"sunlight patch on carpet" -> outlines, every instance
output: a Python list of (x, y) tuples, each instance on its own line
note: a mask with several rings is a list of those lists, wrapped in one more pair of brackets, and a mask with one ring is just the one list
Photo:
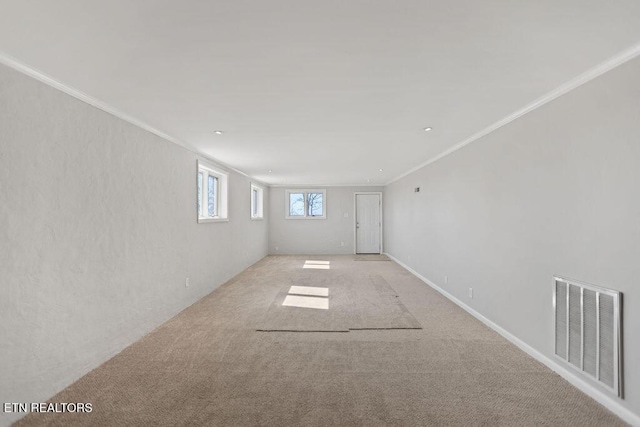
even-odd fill
[(304, 266), (303, 264), (303, 269), (319, 269), (326, 270), (330, 269), (330, 261), (318, 260), (306, 260)]
[(326, 270), (330, 269), (330, 265), (320, 265), (310, 264), (306, 264), (302, 267), (305, 269), (321, 269)]
[(287, 295), (282, 305), (285, 306), (318, 309), (329, 310), (329, 302), (328, 298), (315, 297), (294, 295)]

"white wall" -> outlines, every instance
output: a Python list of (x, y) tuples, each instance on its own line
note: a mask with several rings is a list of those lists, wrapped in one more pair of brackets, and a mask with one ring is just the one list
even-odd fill
[[(387, 252), (535, 349), (552, 359), (554, 355), (552, 293), (553, 274), (623, 291), (624, 295), (624, 325), (625, 399), (621, 404), (636, 414), (640, 414), (640, 316), (640, 136), (640, 59), (635, 59), (505, 126), (474, 143), (385, 187), (385, 245)], [(473, 287), (473, 300), (467, 296), (468, 287)], [(412, 192), (415, 186), (422, 187), (419, 193)]]
[(319, 219), (285, 219), (285, 193), (287, 188), (272, 187), (270, 193), (270, 221), (269, 254), (353, 254), (355, 226), (354, 219), (354, 192), (381, 192), (383, 187), (369, 186), (367, 187), (308, 187), (312, 188), (326, 188), (326, 198), (327, 218), (323, 220)]
[[(196, 155), (184, 149), (4, 66), (0, 66), (0, 375), (0, 402), (42, 402), (267, 254), (268, 221), (250, 221), (250, 179), (234, 172), (230, 174), (230, 222), (196, 224)], [(16, 416), (1, 414), (0, 425), (10, 422)], [(185, 278), (190, 277), (190, 286), (185, 288)]]

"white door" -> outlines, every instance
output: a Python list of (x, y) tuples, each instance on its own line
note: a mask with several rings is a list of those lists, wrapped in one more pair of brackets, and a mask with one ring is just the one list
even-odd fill
[(356, 194), (356, 253), (361, 254), (369, 254), (373, 253), (378, 254), (381, 252), (381, 198), (380, 194)]

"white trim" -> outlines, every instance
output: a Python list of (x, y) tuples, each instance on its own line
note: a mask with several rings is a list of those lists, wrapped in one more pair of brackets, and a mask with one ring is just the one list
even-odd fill
[(353, 251), (354, 255), (357, 254), (357, 195), (362, 194), (362, 195), (371, 194), (375, 194), (379, 195), (380, 205), (379, 203), (380, 225), (379, 229), (380, 235), (380, 254), (382, 254), (384, 250), (383, 241), (383, 193), (381, 192), (354, 192), (354, 217), (353, 221), (354, 233), (354, 247)]
[(384, 254), (418, 278), (479, 320), (525, 352), (558, 374), (578, 389), (589, 396), (615, 414), (624, 421), (634, 426), (640, 426), (640, 415), (634, 413), (630, 410), (621, 405), (618, 399), (614, 398), (608, 393), (601, 391), (560, 364), (524, 342), (492, 321), (488, 319), (464, 303), (393, 256), (388, 253)]
[[(264, 187), (252, 181), (250, 184), (250, 219), (255, 221), (259, 220), (263, 220), (264, 216)], [(253, 214), (254, 202), (253, 198), (253, 194), (254, 190), (257, 191), (257, 214), (255, 217)]]
[(640, 56), (640, 42), (600, 64), (590, 69), (544, 95), (495, 123), (480, 131), (445, 151), (413, 168), (384, 184), (385, 186), (397, 181), (418, 170), (445, 157), (454, 152), (500, 128), (526, 114), (571, 91), (605, 73), (639, 56)]
[(0, 51), (0, 63), (19, 72), (37, 80), (62, 92), (105, 112), (177, 145), (221, 167), (225, 168), (252, 179), (254, 179), (246, 173), (214, 158), (198, 150), (193, 146), (158, 129), (145, 122), (99, 100), (83, 92), (69, 86), (57, 80), (34, 68), (27, 65), (8, 55)]
[[(197, 164), (196, 182), (201, 171), (205, 174), (207, 178), (203, 177), (202, 194), (198, 194), (198, 197), (202, 197), (201, 201), (203, 212), (207, 206), (205, 194), (207, 194), (208, 182), (204, 180), (211, 176), (217, 178), (217, 188), (215, 193), (216, 217), (200, 216), (200, 212), (197, 208), (197, 223), (220, 222), (228, 221), (229, 217), (229, 199), (228, 190), (229, 172), (221, 169), (217, 168), (205, 161), (198, 159)], [(198, 182), (195, 184), (197, 189)]]
[(229, 222), (229, 218), (199, 218), (198, 221), (198, 223), (204, 223), (223, 222)]
[(328, 187), (383, 187), (385, 186), (384, 182), (379, 184), (312, 184), (314, 185), (308, 184), (267, 184), (271, 188), (291, 188), (293, 189), (298, 188), (321, 187), (325, 188)]
[[(635, 58), (640, 55), (640, 42), (595, 67), (590, 69), (527, 105), (443, 152), (385, 183), (379, 184), (339, 184), (307, 185), (311, 187), (320, 186), (318, 187), (380, 186), (384, 187), (424, 167), (441, 159), (526, 114), (559, 97), (605, 73)], [(46, 84), (84, 102), (177, 145), (214, 163), (247, 177), (253, 179), (250, 175), (218, 160), (196, 149), (191, 145), (164, 132), (91, 96), (69, 86), (33, 68), (0, 51), (0, 63)], [(293, 185), (281, 184), (269, 184), (265, 182), (266, 187), (288, 187)]]

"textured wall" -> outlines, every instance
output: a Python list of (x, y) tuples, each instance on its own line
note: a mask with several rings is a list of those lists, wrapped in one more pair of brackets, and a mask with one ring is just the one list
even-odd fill
[[(6, 67), (0, 66), (0, 391), (0, 402), (38, 402), (46, 399), (267, 254), (268, 221), (250, 221), (249, 179), (236, 173), (230, 173), (230, 222), (196, 224), (196, 155), (188, 151)], [(0, 426), (16, 417), (0, 414)], [(185, 288), (185, 278), (190, 277), (190, 286)]]
[[(624, 295), (625, 383), (626, 398), (623, 405), (640, 415), (640, 340), (636, 339), (640, 326), (640, 78), (640, 59), (636, 59), (588, 83), (456, 152), (388, 186), (385, 191), (385, 246), (388, 252), (486, 317), (550, 358), (554, 355), (552, 295), (553, 274), (623, 291)], [(474, 287), (473, 300), (467, 296), (468, 287)], [(421, 193), (412, 193), (415, 186), (421, 186)]]
[[(322, 220), (285, 219), (285, 193), (287, 188), (272, 187), (270, 191), (270, 222), (269, 253), (274, 254), (354, 254), (354, 192), (382, 192), (382, 187), (370, 187), (308, 187), (311, 188), (326, 188), (327, 194), (326, 198), (327, 218)], [(345, 246), (340, 246), (343, 241)]]

